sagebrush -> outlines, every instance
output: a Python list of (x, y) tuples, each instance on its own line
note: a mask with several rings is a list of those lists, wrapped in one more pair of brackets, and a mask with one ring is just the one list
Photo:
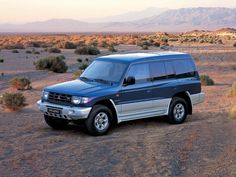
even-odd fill
[(0, 100), (0, 104), (2, 104), (4, 108), (8, 108), (7, 109), (15, 111), (20, 109), (21, 108), (26, 105), (26, 100), (23, 94), (21, 93), (5, 93), (1, 96)]
[(32, 88), (31, 86), (31, 82), (28, 78), (24, 77), (15, 77), (17, 78), (13, 78), (10, 82), (11, 86), (12, 87), (18, 90), (28, 90)]
[(68, 68), (66, 64), (63, 60), (64, 60), (63, 58), (59, 56), (60, 57), (49, 56), (51, 57), (44, 58), (39, 60), (35, 62), (34, 63), (35, 66), (37, 70), (48, 70), (52, 71), (56, 73), (64, 73), (66, 72)]
[(215, 84), (213, 80), (214, 79), (209, 78), (211, 77), (207, 75), (202, 75), (200, 76), (201, 82), (202, 85), (207, 86), (214, 85)]
[(74, 53), (76, 54), (83, 55), (96, 55), (100, 54), (100, 50), (96, 47), (92, 46), (83, 46), (85, 47), (80, 47), (77, 49), (76, 49)]

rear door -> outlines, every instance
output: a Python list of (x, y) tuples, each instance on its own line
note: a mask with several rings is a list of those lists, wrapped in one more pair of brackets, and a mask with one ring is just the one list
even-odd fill
[(171, 96), (173, 92), (174, 92), (176, 88), (176, 84), (175, 73), (174, 68), (172, 62), (166, 61), (156, 61), (158, 62), (154, 62), (150, 65), (150, 69), (153, 85), (152, 93), (153, 99), (153, 105), (156, 110), (157, 115), (161, 115), (169, 113), (168, 112), (168, 106), (171, 100)]

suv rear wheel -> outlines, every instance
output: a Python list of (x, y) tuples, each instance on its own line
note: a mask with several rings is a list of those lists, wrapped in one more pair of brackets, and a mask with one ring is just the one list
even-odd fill
[(66, 120), (59, 118), (52, 117), (47, 115), (44, 115), (45, 121), (48, 125), (54, 129), (63, 129), (67, 127), (65, 126), (67, 126), (69, 122)]
[(182, 98), (176, 97), (174, 97), (171, 102), (169, 110), (169, 114), (168, 117), (169, 123), (175, 124), (179, 124), (184, 122), (187, 116), (187, 106), (188, 106), (186, 101)]
[(88, 118), (87, 120), (86, 118), (85, 124), (90, 134), (96, 136), (103, 135), (107, 133), (111, 126), (112, 114), (111, 110), (107, 107), (102, 105), (95, 105), (92, 110)]

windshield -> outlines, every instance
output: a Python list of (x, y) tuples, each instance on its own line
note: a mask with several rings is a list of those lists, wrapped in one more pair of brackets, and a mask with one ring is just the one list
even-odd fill
[(118, 82), (120, 81), (122, 76), (125, 71), (127, 65), (123, 63), (107, 61), (100, 61), (96, 60), (83, 72), (80, 78), (83, 79), (98, 81)]

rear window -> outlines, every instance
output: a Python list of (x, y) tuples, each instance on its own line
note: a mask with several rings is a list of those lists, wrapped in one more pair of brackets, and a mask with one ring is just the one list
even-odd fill
[(176, 77), (179, 78), (191, 77), (195, 77), (196, 73), (196, 69), (194, 64), (192, 60), (175, 60), (174, 63), (174, 65), (176, 73)]

